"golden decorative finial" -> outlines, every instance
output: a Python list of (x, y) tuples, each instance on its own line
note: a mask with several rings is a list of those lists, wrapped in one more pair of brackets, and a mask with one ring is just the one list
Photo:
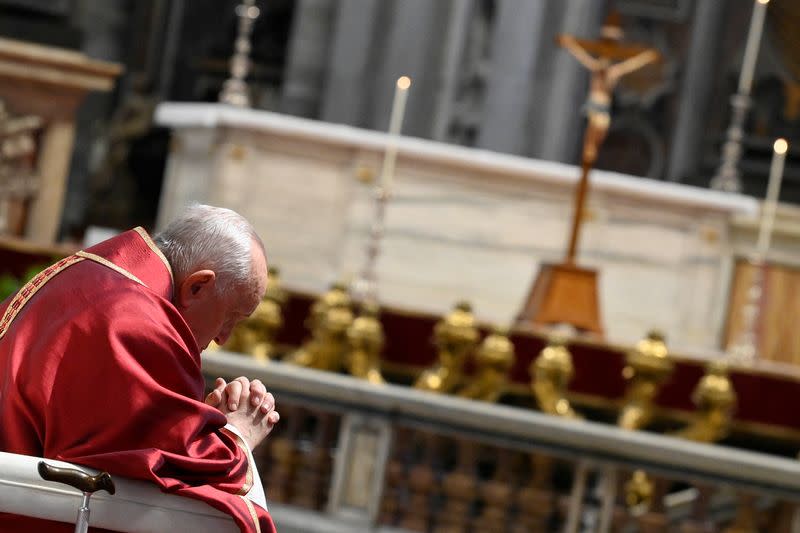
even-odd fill
[(351, 375), (364, 379), (374, 384), (381, 384), (386, 383), (380, 372), (380, 357), (385, 341), (383, 328), (378, 318), (379, 314), (378, 304), (366, 302), (362, 305), (360, 314), (352, 323), (347, 331), (347, 338), (349, 346), (345, 361), (347, 369)]
[[(616, 423), (624, 429), (637, 430), (647, 426), (652, 420), (654, 413), (653, 402), (661, 386), (673, 372), (674, 362), (669, 358), (664, 336), (660, 331), (653, 330), (637, 344), (636, 348), (628, 352), (626, 359), (627, 364), (623, 370), (623, 376), (628, 382), (623, 408)], [(652, 498), (653, 484), (644, 471), (636, 470), (630, 480), (625, 484), (626, 500), (629, 506), (640, 505), (648, 506)]]
[(311, 331), (311, 338), (305, 344), (285, 359), (287, 363), (324, 370), (337, 371), (341, 368), (347, 348), (347, 331), (353, 321), (352, 302), (346, 288), (343, 283), (334, 283), (330, 289), (313, 304), (306, 324)]
[(508, 373), (515, 360), (515, 353), (514, 346), (509, 338), (507, 329), (498, 327), (484, 339), (476, 354), (476, 362), (477, 370), (474, 379), (459, 392), (459, 396), (490, 402), (496, 402), (505, 390), (508, 382)]
[(674, 363), (669, 358), (663, 334), (657, 331), (652, 331), (637, 344), (636, 348), (628, 353), (626, 359), (627, 364), (623, 370), (623, 376), (628, 382), (625, 398), (624, 405), (617, 422), (620, 427), (633, 430), (640, 429), (649, 424), (653, 416), (653, 401), (661, 385), (668, 379), (674, 368)]
[(732, 415), (736, 405), (736, 394), (728, 375), (728, 368), (726, 363), (720, 360), (716, 360), (709, 363), (705, 374), (693, 392), (692, 399), (697, 408), (693, 422), (684, 429), (675, 433), (675, 435), (691, 440), (710, 443), (723, 439), (729, 432)]
[(275, 266), (270, 266), (268, 269), (268, 280), (264, 298), (274, 301), (282, 307), (288, 302), (288, 293), (281, 282), (280, 269)]
[(237, 325), (225, 346), (227, 350), (240, 352), (251, 355), (260, 361), (266, 362), (275, 356), (276, 346), (275, 339), (283, 323), (282, 308), (288, 300), (288, 292), (282, 287), (279, 268), (271, 266), (268, 270), (269, 275), (264, 297), (250, 317)]
[(414, 387), (423, 390), (435, 392), (452, 392), (463, 380), (462, 369), (464, 361), (469, 352), (474, 348), (478, 340), (478, 331), (475, 325), (475, 320), (470, 303), (462, 301), (456, 304), (454, 309), (434, 326), (434, 342), (438, 349), (438, 361), (433, 367), (424, 371), (416, 381)]
[(648, 508), (652, 502), (654, 488), (654, 484), (648, 477), (645, 471), (641, 470), (636, 470), (628, 481), (624, 484), (625, 496), (625, 502), (629, 508), (640, 506)]
[(566, 346), (567, 339), (560, 335), (552, 335), (548, 340), (548, 344), (531, 364), (529, 370), (533, 379), (532, 390), (541, 411), (552, 415), (570, 418), (581, 418), (571, 406), (569, 401), (566, 397), (566, 389), (574, 373), (572, 357)]
[(348, 291), (347, 283), (339, 281), (332, 284), (327, 292), (322, 295), (311, 307), (310, 314), (306, 322), (306, 326), (311, 332), (317, 327), (317, 323), (323, 316), (328, 309), (332, 307), (352, 307), (352, 301)]

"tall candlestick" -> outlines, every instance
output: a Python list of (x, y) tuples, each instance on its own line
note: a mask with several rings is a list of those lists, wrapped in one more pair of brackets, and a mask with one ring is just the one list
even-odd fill
[(711, 188), (731, 192), (740, 192), (742, 188), (738, 166), (742, 153), (742, 141), (744, 137), (744, 128), (746, 117), (750, 107), (750, 92), (763, 30), (764, 21), (769, 0), (755, 0), (739, 81), (737, 93), (731, 97), (731, 104), (732, 108), (731, 121), (726, 133), (726, 141), (722, 148), (719, 168), (710, 183)]
[(729, 355), (735, 360), (745, 363), (751, 363), (755, 358), (758, 351), (758, 324), (761, 310), (764, 278), (764, 267), (766, 255), (769, 249), (781, 184), (785, 159), (788, 148), (788, 144), (785, 139), (779, 138), (773, 143), (774, 152), (771, 166), (767, 193), (763, 206), (756, 251), (750, 260), (753, 271), (750, 286), (745, 294), (745, 300), (741, 309), (742, 322), (739, 331), (728, 348)]
[(743, 94), (749, 94), (751, 87), (761, 40), (767, 5), (770, 0), (756, 0), (751, 18), (739, 82), (739, 92)]
[(377, 291), (377, 278), (376, 265), (380, 250), (380, 245), (384, 231), (384, 223), (387, 203), (390, 198), (397, 151), (397, 141), (402, 125), (408, 90), (411, 84), (410, 78), (403, 76), (397, 80), (389, 125), (389, 135), (383, 162), (380, 181), (375, 185), (374, 206), (374, 214), (366, 249), (365, 260), (362, 272), (354, 284), (353, 293), (356, 300), (365, 303), (377, 305), (378, 300)]
[(765, 200), (763, 204), (761, 220), (756, 250), (758, 260), (763, 261), (766, 257), (770, 244), (773, 226), (776, 213), (788, 144), (785, 139), (779, 138), (774, 143), (774, 151), (770, 169), (768, 188)]
[(406, 76), (402, 76), (397, 80), (389, 123), (389, 138), (387, 145), (382, 168), (380, 184), (383, 189), (384, 194), (390, 194), (394, 173), (397, 151), (397, 140), (402, 127), (408, 93), (411, 83), (411, 79)]
[(260, 14), (259, 8), (255, 6), (255, 0), (242, 0), (241, 4), (236, 9), (236, 13), (239, 18), (237, 37), (234, 44), (234, 53), (230, 61), (230, 78), (224, 82), (219, 98), (220, 102), (240, 107), (250, 107), (250, 97), (245, 79), (250, 70), (251, 63), (249, 57), (251, 50), (250, 38), (255, 21)]

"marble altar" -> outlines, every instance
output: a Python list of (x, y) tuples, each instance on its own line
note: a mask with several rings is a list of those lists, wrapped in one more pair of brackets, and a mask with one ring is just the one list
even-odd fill
[[(230, 207), (250, 218), (268, 245), (269, 261), (281, 267), (287, 288), (318, 292), (337, 279), (352, 279), (361, 268), (372, 212), (372, 180), (379, 175), (381, 155), (388, 137), (382, 133), (261, 111), (237, 109), (219, 104), (164, 103), (156, 110), (156, 123), (173, 129), (173, 139), (160, 203), (158, 225), (163, 225), (185, 205), (196, 200)], [(393, 197), (387, 211), (387, 227), (377, 268), (381, 301), (394, 307), (444, 313), (458, 299), (470, 299), (479, 319), (509, 324), (524, 301), (540, 262), (562, 260), (566, 250), (573, 191), (580, 170), (573, 166), (439, 143), (417, 138), (400, 138)], [(713, 350), (721, 344), (734, 255), (750, 237), (746, 231), (733, 232), (734, 219), (739, 227), (758, 216), (758, 201), (748, 197), (596, 170), (592, 173), (587, 215), (579, 250), (579, 264), (600, 269), (601, 310), (608, 340), (632, 344), (653, 327), (664, 331), (671, 346)]]

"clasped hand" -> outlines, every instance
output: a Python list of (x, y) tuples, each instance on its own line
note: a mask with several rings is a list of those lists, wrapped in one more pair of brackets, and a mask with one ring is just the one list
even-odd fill
[(217, 407), (226, 417), (229, 423), (235, 426), (241, 433), (251, 450), (255, 448), (271, 431), (280, 419), (280, 414), (275, 409), (275, 398), (258, 379), (251, 381), (242, 376), (228, 383), (222, 378), (216, 378), (214, 389), (206, 396), (205, 403), (213, 407)]

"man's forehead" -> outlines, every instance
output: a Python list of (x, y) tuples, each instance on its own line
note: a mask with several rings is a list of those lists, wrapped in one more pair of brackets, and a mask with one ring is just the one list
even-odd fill
[(259, 287), (258, 291), (253, 291), (242, 303), (245, 308), (246, 314), (251, 314), (256, 308), (259, 304), (265, 295), (265, 291), (263, 287)]

